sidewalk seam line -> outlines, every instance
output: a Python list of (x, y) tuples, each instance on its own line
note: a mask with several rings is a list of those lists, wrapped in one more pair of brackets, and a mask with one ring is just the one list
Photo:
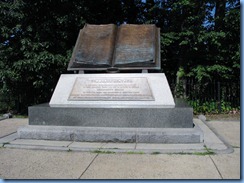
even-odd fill
[(7, 135), (0, 137), (0, 139), (5, 138), (18, 132), (16, 131), (14, 132), (13, 132)]
[(219, 174), (221, 178), (222, 180), (223, 178), (223, 177), (216, 164), (212, 158), (210, 154), (209, 156), (215, 167)]
[(78, 179), (82, 179), (81, 178), (91, 165), (95, 160), (99, 154), (97, 153), (96, 155), (86, 168), (81, 174)]
[(70, 145), (74, 143), (74, 141), (70, 142), (66, 147), (68, 147), (68, 149)]

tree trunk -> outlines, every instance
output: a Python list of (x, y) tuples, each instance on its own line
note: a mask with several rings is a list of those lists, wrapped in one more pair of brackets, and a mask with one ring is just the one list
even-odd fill
[(222, 29), (223, 24), (223, 20), (225, 16), (225, 12), (226, 8), (225, 9), (226, 4), (226, 0), (217, 0), (216, 2), (215, 17), (215, 30), (218, 31)]

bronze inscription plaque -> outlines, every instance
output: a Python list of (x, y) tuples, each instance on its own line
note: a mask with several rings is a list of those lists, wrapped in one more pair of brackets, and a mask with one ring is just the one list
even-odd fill
[(154, 100), (148, 81), (146, 77), (118, 78), (120, 77), (112, 78), (103, 77), (99, 78), (84, 78), (78, 77), (74, 84), (68, 100), (77, 101), (92, 101), (96, 100), (101, 101), (127, 101)]

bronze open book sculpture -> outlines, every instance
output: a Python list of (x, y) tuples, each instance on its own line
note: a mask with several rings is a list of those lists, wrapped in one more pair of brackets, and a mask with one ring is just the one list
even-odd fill
[(124, 24), (118, 27), (114, 24), (98, 25), (94, 25), (86, 24), (82, 30), (81, 28), (68, 68), (68, 70), (105, 70), (113, 68), (118, 70), (155, 69), (160, 69), (160, 29), (154, 25), (148, 24), (140, 25), (128, 24)]

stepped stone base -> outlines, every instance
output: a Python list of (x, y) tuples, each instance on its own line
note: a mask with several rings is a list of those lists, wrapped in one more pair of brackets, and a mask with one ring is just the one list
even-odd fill
[(174, 143), (172, 144), (183, 143), (199, 143), (203, 142), (203, 132), (198, 127), (181, 129), (177, 128), (123, 128), (101, 127), (81, 127), (59, 126), (44, 126), (28, 125), (18, 129), (19, 138), (24, 139), (52, 140), (74, 141), (97, 142), (124, 142), (152, 143), (163, 143), (167, 144)]
[(18, 129), (19, 138), (30, 139), (59, 140), (97, 142), (126, 142), (161, 143), (193, 143), (202, 142), (203, 136), (200, 130), (193, 127), (193, 109), (180, 100), (174, 100), (165, 74), (161, 73), (151, 73), (145, 74), (140, 74), (79, 74), (63, 74), (60, 78), (49, 104), (44, 104), (28, 107), (29, 117), (29, 126)]

